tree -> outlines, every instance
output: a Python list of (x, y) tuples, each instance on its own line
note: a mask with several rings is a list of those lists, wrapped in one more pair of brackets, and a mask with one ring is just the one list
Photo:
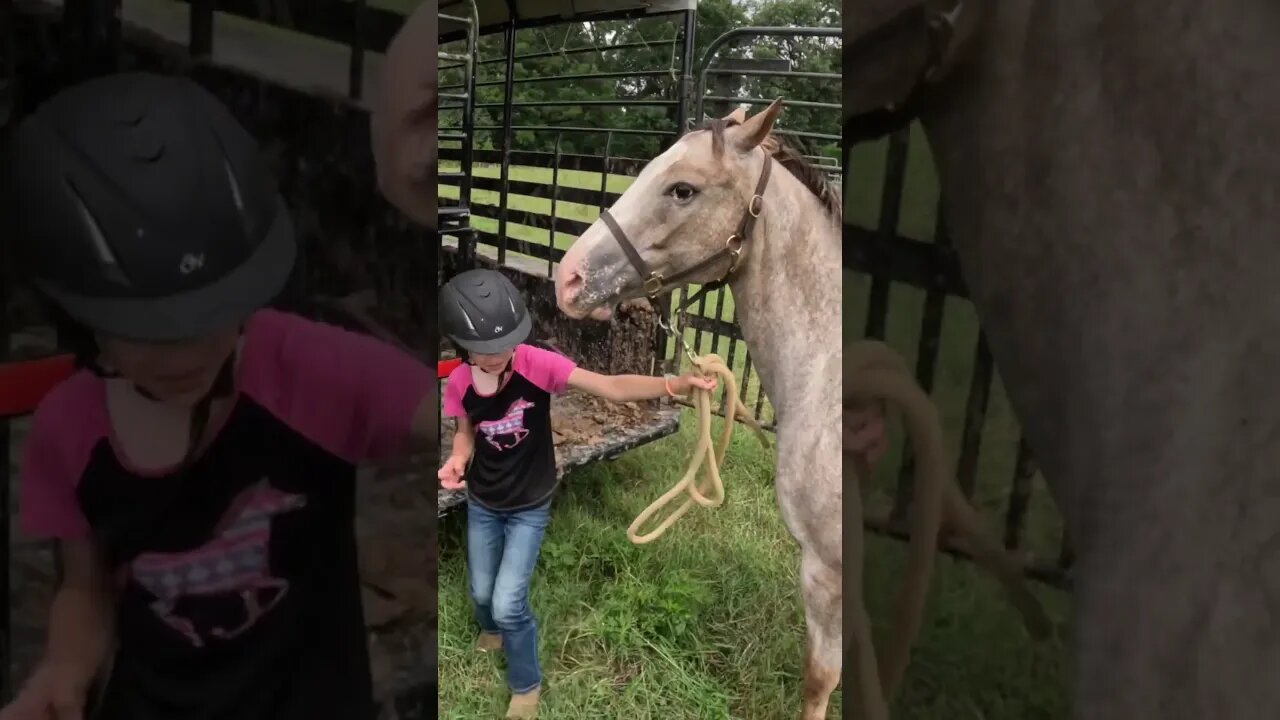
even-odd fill
[[(674, 133), (683, 121), (676, 113), (682, 63), (682, 14), (642, 19), (582, 22), (517, 31), (513, 102), (514, 148), (550, 152), (556, 143), (557, 130), (529, 128), (606, 128)], [(712, 41), (731, 29), (748, 25), (840, 26), (840, 9), (834, 0), (763, 0), (751, 3), (731, 0), (702, 0), (699, 4), (690, 70), (695, 88), (697, 68)], [(762, 39), (738, 41), (718, 50), (717, 57), (785, 58), (795, 70), (839, 72), (839, 38)], [(829, 79), (738, 78), (730, 85), (733, 96), (823, 102), (840, 95)], [(478, 64), (477, 127), (502, 126), (505, 61)], [(784, 114), (779, 127), (838, 134), (838, 112), (826, 109), (790, 107)], [(608, 150), (611, 156), (647, 158), (658, 154), (672, 137), (615, 133)], [(560, 131), (562, 152), (600, 154), (605, 150), (605, 133)], [(505, 33), (481, 37), (478, 54), (485, 60), (505, 58)], [(501, 147), (502, 139), (498, 131), (480, 130), (474, 138), (478, 147)], [(807, 151), (838, 153), (831, 142), (824, 149), (810, 142)], [(445, 113), (442, 124), (459, 122), (457, 111)], [(618, 101), (619, 105), (595, 104), (601, 101)], [(454, 71), (453, 83), (459, 82), (460, 72)], [(445, 50), (458, 52), (459, 43)]]

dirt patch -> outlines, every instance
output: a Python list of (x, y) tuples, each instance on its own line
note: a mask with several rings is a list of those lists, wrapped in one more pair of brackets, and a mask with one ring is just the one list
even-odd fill
[(552, 407), (552, 425), (557, 445), (596, 445), (604, 442), (610, 432), (621, 426), (645, 425), (653, 418), (655, 408), (648, 404), (632, 403), (613, 403), (579, 392), (572, 392), (558, 400)]
[(437, 668), (436, 640), (437, 614), (437, 553), (434, 491), (438, 485), (434, 472), (424, 471), (435, 466), (434, 457), (420, 456), (404, 462), (362, 469), (357, 489), (357, 536), (365, 617), (368, 634), (375, 693), (388, 712), (393, 696), (422, 682), (422, 678), (434, 678)]

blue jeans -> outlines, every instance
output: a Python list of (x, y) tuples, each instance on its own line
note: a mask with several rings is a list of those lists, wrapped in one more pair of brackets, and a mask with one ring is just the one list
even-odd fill
[(544, 534), (550, 518), (550, 501), (537, 507), (516, 511), (493, 511), (471, 500), (468, 504), (467, 550), (470, 591), (478, 624), (485, 632), (500, 633), (508, 666), (508, 685), (513, 693), (525, 693), (541, 685), (541, 676), (538, 652), (537, 625), (529, 603), (530, 578), (537, 563)]

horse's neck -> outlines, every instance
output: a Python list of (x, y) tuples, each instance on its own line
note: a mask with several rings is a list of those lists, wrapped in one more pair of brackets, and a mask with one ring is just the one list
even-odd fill
[(831, 219), (816, 197), (787, 172), (778, 167), (766, 195), (766, 208), (757, 225), (756, 234), (745, 250), (742, 266), (731, 282), (738, 319), (765, 392), (779, 413), (827, 393), (834, 397), (839, 395), (841, 256), (838, 240), (839, 224)]

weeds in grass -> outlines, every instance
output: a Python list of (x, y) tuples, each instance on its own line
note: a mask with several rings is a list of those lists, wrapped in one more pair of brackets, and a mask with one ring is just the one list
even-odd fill
[[(572, 474), (557, 500), (532, 589), (546, 683), (543, 719), (614, 718), (712, 720), (765, 720), (794, 717), (800, 708), (804, 626), (797, 581), (798, 551), (778, 517), (772, 483), (772, 456), (745, 432), (737, 434), (725, 466), (727, 504), (716, 510), (695, 509), (656, 543), (638, 548), (627, 541), (624, 529), (637, 513), (678, 478), (692, 440), (693, 416), (687, 412), (680, 434)], [(996, 585), (969, 565), (946, 560), (941, 562), (926, 622), (895, 716), (895, 720), (1054, 720), (1065, 717), (1060, 646), (1032, 646)], [(476, 634), (465, 583), (464, 515), (459, 512), (443, 520), (440, 578), (440, 716), (459, 720), (499, 716), (507, 698), (501, 654), (479, 654), (472, 649)], [(882, 641), (905, 555), (900, 542), (872, 538), (868, 543), (867, 578), (872, 614)], [(1055, 591), (1041, 592), (1054, 615), (1062, 616), (1064, 601)], [(843, 693), (836, 691), (830, 717), (840, 718)]]

